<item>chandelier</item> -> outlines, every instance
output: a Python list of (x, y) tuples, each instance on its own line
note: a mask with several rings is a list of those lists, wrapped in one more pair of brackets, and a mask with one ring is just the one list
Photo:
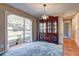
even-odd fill
[(46, 11), (45, 7), (46, 9), (46, 4), (43, 4), (44, 10), (44, 14), (45, 15), (41, 16), (43, 20), (49, 19), (48, 18), (48, 16), (46, 15)]

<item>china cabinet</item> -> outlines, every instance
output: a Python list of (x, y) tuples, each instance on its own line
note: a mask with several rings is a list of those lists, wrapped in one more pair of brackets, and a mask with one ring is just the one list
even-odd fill
[(38, 34), (38, 38), (36, 38), (40, 41), (45, 41), (49, 42), (53, 43), (51, 42), (58, 44), (58, 17), (49, 16), (49, 19), (44, 20), (42, 19), (38, 21), (38, 32), (37, 30)]

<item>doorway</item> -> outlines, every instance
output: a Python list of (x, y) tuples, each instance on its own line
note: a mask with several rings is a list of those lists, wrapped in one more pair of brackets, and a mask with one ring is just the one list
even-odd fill
[(71, 21), (64, 21), (64, 38), (66, 39), (70, 39), (71, 37)]

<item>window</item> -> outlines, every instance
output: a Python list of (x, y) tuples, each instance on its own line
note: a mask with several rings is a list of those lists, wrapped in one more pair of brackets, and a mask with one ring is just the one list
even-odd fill
[(31, 42), (32, 40), (32, 21), (26, 18), (22, 17), (12, 14), (8, 15), (7, 16), (7, 25), (8, 39), (8, 44), (9, 46), (13, 46), (15, 44), (20, 42), (20, 43), (25, 41), (26, 42)]

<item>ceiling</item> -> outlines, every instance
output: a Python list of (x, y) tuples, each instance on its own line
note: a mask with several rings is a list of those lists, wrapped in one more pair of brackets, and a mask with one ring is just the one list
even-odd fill
[[(68, 18), (72, 18), (78, 11), (79, 13), (79, 3), (45, 3), (47, 4), (46, 9), (46, 14), (52, 16), (61, 16), (65, 18), (65, 19)], [(11, 6), (19, 9), (32, 15), (38, 17), (42, 16), (44, 13), (43, 8), (44, 10), (43, 5), (43, 3), (9, 3), (7, 4)]]

